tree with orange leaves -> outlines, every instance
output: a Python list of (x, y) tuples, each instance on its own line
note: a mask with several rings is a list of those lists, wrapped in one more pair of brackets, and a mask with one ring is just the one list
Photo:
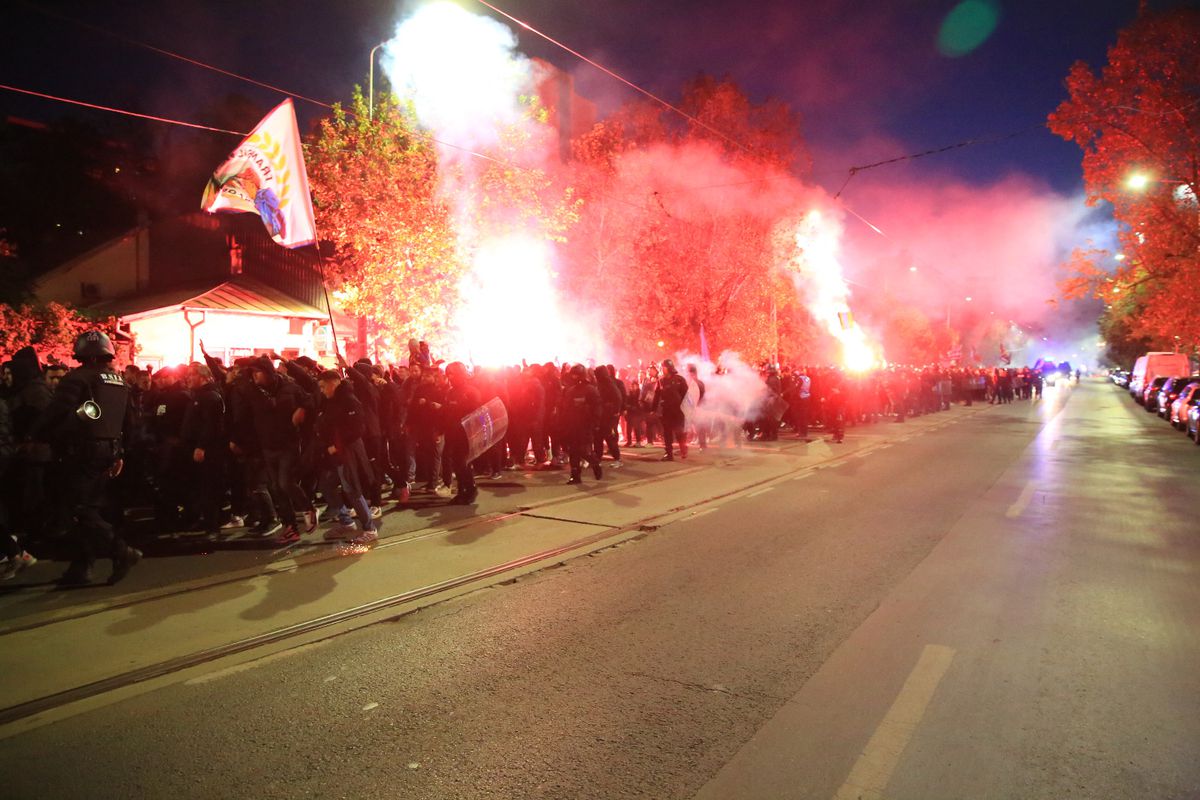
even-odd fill
[(371, 115), (361, 91), (356, 90), (349, 111), (337, 105), (331, 117), (322, 120), (317, 135), (305, 151), (319, 235), (332, 246), (330, 286), (349, 313), (373, 320), (397, 341), (438, 329), (449, 316), (464, 266), (458, 254), (451, 208), (438, 194), (438, 161), (431, 139), (418, 128), (412, 109), (388, 94), (378, 95)]
[(714, 353), (731, 348), (751, 360), (765, 360), (775, 355), (803, 357), (816, 334), (812, 320), (798, 300), (793, 282), (779, 269), (773, 240), (779, 215), (795, 210), (769, 191), (808, 166), (796, 117), (780, 103), (753, 104), (733, 82), (701, 76), (685, 86), (680, 103), (690, 120), (643, 102), (631, 103), (575, 141), (572, 179), (582, 203), (579, 222), (567, 235), (565, 279), (578, 296), (607, 296), (608, 334), (616, 345), (633, 353), (656, 352), (655, 342), (663, 341), (667, 350), (697, 349), (702, 326)]
[(1072, 67), (1066, 81), (1070, 97), (1048, 118), (1051, 131), (1083, 148), (1083, 170), (1090, 205), (1108, 201), (1120, 226), (1121, 253), (1076, 252), (1072, 266), (1074, 275), (1062, 287), (1068, 297), (1094, 296), (1105, 300), (1106, 312), (1101, 321), (1102, 332), (1115, 346), (1194, 347), (1200, 342), (1200, 319), (1194, 312), (1200, 305), (1200, 176), (1200, 12), (1185, 10), (1156, 14), (1143, 11), (1136, 21), (1120, 33), (1099, 76), (1081, 61)]

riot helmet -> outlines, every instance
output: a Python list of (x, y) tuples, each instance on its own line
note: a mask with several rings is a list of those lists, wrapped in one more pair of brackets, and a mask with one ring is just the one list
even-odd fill
[(111, 339), (104, 332), (97, 330), (90, 330), (80, 335), (75, 342), (73, 355), (76, 360), (82, 362), (90, 360), (113, 360), (116, 355)]

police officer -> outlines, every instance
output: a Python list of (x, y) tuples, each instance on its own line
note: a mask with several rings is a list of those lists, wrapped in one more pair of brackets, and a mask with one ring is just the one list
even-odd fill
[(74, 345), (74, 357), (82, 365), (60, 379), (51, 402), (37, 425), (39, 438), (56, 446), (63, 465), (64, 497), (70, 505), (75, 549), (70, 565), (60, 582), (65, 585), (83, 585), (91, 582), (91, 567), (99, 554), (112, 558), (113, 568), (108, 583), (112, 585), (123, 579), (142, 556), (141, 552), (125, 543), (102, 514), (108, 481), (120, 474), (123, 467), (123, 439), (130, 407), (129, 390), (122, 377), (112, 366), (115, 352), (109, 336), (93, 329), (79, 336)]

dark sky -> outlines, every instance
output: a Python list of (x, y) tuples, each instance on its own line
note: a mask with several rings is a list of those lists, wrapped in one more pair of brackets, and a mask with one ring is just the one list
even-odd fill
[[(607, 0), (497, 0), (496, 4), (656, 93), (674, 99), (684, 81), (702, 71), (735, 79), (756, 99), (779, 98), (801, 113), (817, 181), (832, 192), (843, 184), (848, 168), (970, 139), (1022, 135), (860, 173), (841, 196), (850, 214), (874, 220), (891, 235), (882, 235), (852, 219), (847, 226), (848, 273), (859, 287), (911, 283), (910, 294), (936, 310), (971, 295), (979, 314), (1011, 316), (1060, 329), (1063, 341), (1093, 335), (1094, 303), (1051, 312), (1046, 305), (1069, 249), (1090, 242), (1111, 243), (1112, 225), (1105, 209), (1083, 209), (1079, 150), (1040, 126), (1065, 95), (1063, 81), (1072, 62), (1081, 59), (1099, 69), (1119, 30), (1135, 18), (1139, 0), (967, 0), (999, 8), (999, 20), (990, 36), (970, 52), (950, 58), (938, 48), (939, 31), (957, 0)], [(355, 82), (365, 83), (370, 48), (391, 37), (406, 8), (393, 0), (127, 1), (42, 0), (37, 6), (72, 19), (53, 18), (18, 0), (8, 0), (0, 11), (0, 83), (202, 123), (225, 94), (242, 92), (265, 110), (280, 101), (280, 95), (173, 60), (78, 25), (82, 21), (319, 99), (345, 100)], [(637, 95), (529, 32), (521, 32), (520, 47), (528, 55), (542, 57), (576, 75), (579, 91), (607, 111)], [(111, 126), (113, 116), (0, 92), (0, 113), (47, 121), (68, 113)], [(196, 135), (236, 144), (236, 136), (193, 134), (152, 126), (163, 157), (197, 158)], [(302, 128), (326, 110), (298, 101)], [(1200, 0), (1148, 0), (1154, 10), (1196, 5)], [(491, 14), (472, 0), (460, 0), (468, 11)]]
[[(956, 3), (924, 0), (750, 0), (746, 2), (614, 0), (605, 3), (552, 0), (504, 0), (498, 5), (656, 92), (669, 95), (698, 70), (730, 75), (758, 98), (773, 96), (789, 102), (803, 114), (819, 182), (836, 187), (847, 167), (978, 136), (999, 135), (1038, 124), (1063, 96), (1062, 79), (1076, 58), (1100, 65), (1119, 28), (1134, 18), (1137, 0), (994, 0), (1001, 13), (994, 34), (973, 52), (953, 59), (937, 52), (938, 27)], [(344, 98), (351, 83), (364, 80), (370, 46), (389, 37), (403, 6), (381, 0), (270, 2), (45, 2), (36, 5), (320, 99)], [(0, 82), (194, 121), (224, 92), (242, 92), (269, 106), (276, 95), (119, 42), (63, 20), (49, 18), (14, 0), (0, 14), (7, 44), (0, 55)], [(924, 168), (951, 173), (964, 180), (988, 182), (1015, 171), (1037, 176), (1064, 193), (1079, 185), (1079, 151), (1040, 129), (1000, 144), (984, 145), (929, 159)], [(630, 97), (630, 91), (527, 32), (521, 49), (576, 72), (582, 92), (609, 107)], [(56, 104), (21, 99), (0, 92), (0, 111), (45, 120), (68, 110)], [(302, 116), (322, 110), (300, 103)], [(482, 6), (463, 0), (465, 7), (488, 14)]]

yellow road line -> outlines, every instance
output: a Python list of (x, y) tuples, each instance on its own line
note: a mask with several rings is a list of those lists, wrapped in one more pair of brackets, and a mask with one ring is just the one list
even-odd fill
[(858, 758), (845, 782), (834, 796), (834, 800), (882, 800), (884, 791), (901, 756), (922, 718), (940, 682), (953, 660), (955, 652), (952, 648), (939, 645), (927, 645), (891, 707)]
[(1035, 481), (1031, 480), (1026, 483), (1016, 501), (1010, 505), (1005, 514), (1006, 518), (1015, 518), (1021, 515), (1028, 506), (1034, 495), (1036, 490), (1036, 486)]

